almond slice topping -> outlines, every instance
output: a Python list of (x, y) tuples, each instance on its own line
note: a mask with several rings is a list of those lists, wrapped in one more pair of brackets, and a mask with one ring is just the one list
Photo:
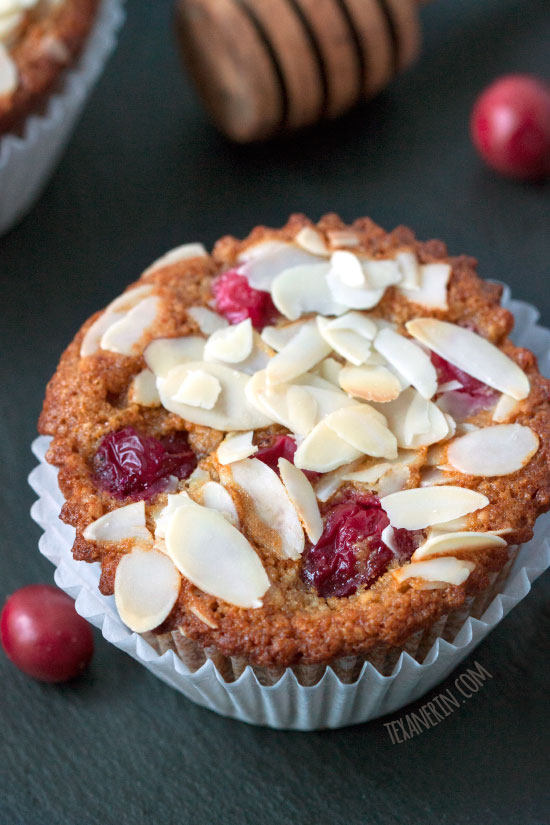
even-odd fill
[(268, 240), (250, 246), (241, 253), (238, 259), (239, 263), (243, 264), (242, 271), (246, 276), (249, 283), (253, 288), (265, 291), (270, 291), (274, 281), (282, 272), (291, 268), (311, 265), (319, 262), (318, 257), (295, 245), (277, 240)]
[(503, 424), (482, 428), (455, 439), (447, 448), (447, 460), (452, 467), (464, 474), (487, 477), (508, 475), (522, 469), (539, 449), (539, 438), (531, 428), (518, 424)]
[(508, 395), (503, 393), (500, 397), (493, 411), (492, 420), (498, 423), (505, 423), (519, 410), (519, 404), (515, 399)]
[(475, 567), (474, 563), (450, 557), (444, 557), (408, 564), (392, 571), (393, 577), (400, 583), (408, 579), (417, 577), (430, 582), (442, 582), (458, 586), (464, 583)]
[(420, 279), (418, 287), (408, 287), (403, 283), (398, 289), (408, 301), (420, 304), (428, 308), (439, 309), (447, 309), (447, 287), (451, 272), (451, 268), (448, 264), (440, 263), (423, 264), (420, 268)]
[(156, 385), (156, 376), (148, 369), (144, 369), (134, 377), (131, 383), (128, 394), (129, 401), (144, 406), (153, 407), (160, 406), (160, 399)]
[(329, 263), (316, 263), (307, 265), (297, 266), (283, 271), (274, 279), (271, 290), (272, 299), (279, 311), (290, 320), (296, 320), (303, 314), (314, 312), (323, 315), (338, 315), (345, 311), (346, 305), (334, 298), (327, 282), (327, 277), (330, 267)]
[(327, 473), (353, 461), (361, 456), (361, 452), (346, 441), (339, 437), (334, 430), (328, 427), (325, 421), (321, 420), (297, 448), (294, 458), (295, 465), (300, 469), (323, 473)]
[(187, 243), (174, 248), (163, 255), (151, 264), (144, 272), (142, 277), (150, 274), (167, 266), (172, 265), (181, 261), (199, 257), (207, 257), (208, 254), (204, 246), (200, 243)]
[(332, 430), (342, 439), (356, 449), (363, 453), (374, 457), (393, 458), (397, 457), (397, 443), (394, 435), (388, 428), (381, 414), (366, 404), (359, 404), (340, 409), (332, 413), (323, 419), (324, 424)]
[(187, 313), (194, 321), (204, 335), (208, 336), (217, 331), (225, 328), (229, 325), (228, 321), (217, 313), (203, 306), (196, 306), (187, 308)]
[(230, 468), (234, 483), (250, 496), (252, 503), (259, 518), (271, 528), (277, 531), (281, 540), (280, 552), (283, 557), (294, 559), (299, 558), (304, 548), (304, 534), (296, 511), (289, 498), (281, 481), (275, 472), (264, 463), (256, 459), (252, 458), (233, 463)]
[(291, 431), (300, 435), (305, 435), (312, 430), (318, 420), (318, 404), (311, 392), (311, 388), (298, 385), (292, 385), (288, 387), (287, 396), (287, 402), (288, 416)]
[(374, 341), (374, 348), (413, 385), (424, 398), (429, 399), (434, 395), (437, 389), (437, 373), (428, 355), (415, 343), (390, 329), (387, 328), (380, 330)]
[(370, 289), (384, 289), (388, 287), (399, 283), (402, 279), (402, 274), (397, 260), (389, 259), (367, 259), (362, 261), (362, 267), (365, 274), (366, 284)]
[[(267, 426), (273, 421), (248, 403), (245, 391), (249, 380), (249, 376), (224, 365), (211, 362), (192, 361), (172, 368), (166, 375), (157, 377), (157, 385), (162, 404), (166, 409), (193, 423), (219, 430), (225, 432), (237, 430), (252, 430)], [(177, 401), (174, 398), (189, 373), (197, 370), (205, 372), (219, 381), (221, 390), (214, 409), (206, 409)]]
[(403, 250), (396, 255), (396, 261), (402, 277), (400, 284), (402, 290), (412, 290), (416, 291), (420, 289), (421, 274), (419, 262), (416, 255), (411, 251)]
[(405, 449), (414, 449), (439, 442), (449, 436), (449, 423), (444, 414), (433, 402), (425, 400), (411, 387), (402, 392), (395, 400), (384, 404), (382, 408), (384, 414), (387, 418), (389, 427), (396, 437), (398, 446)]
[(217, 448), (217, 458), (219, 462), (224, 465), (247, 458), (257, 452), (258, 447), (252, 444), (252, 439), (254, 434), (252, 430), (239, 433), (229, 433)]
[(261, 337), (265, 344), (277, 352), (280, 352), (298, 332), (304, 323), (310, 323), (307, 321), (298, 321), (291, 323), (279, 326), (268, 326), (264, 327), (261, 333)]
[(87, 526), (82, 534), (86, 541), (104, 542), (115, 542), (133, 538), (138, 539), (151, 540), (151, 535), (145, 524), (145, 506), (143, 500), (118, 508), (107, 513)]
[(88, 329), (83, 338), (80, 351), (80, 356), (85, 357), (95, 353), (100, 347), (100, 341), (109, 328), (124, 317), (127, 312), (134, 307), (144, 298), (150, 295), (154, 288), (154, 284), (144, 284), (125, 291), (111, 302), (105, 310)]
[(270, 583), (259, 557), (245, 537), (218, 512), (202, 507), (193, 508), (181, 507), (174, 514), (169, 523), (166, 538), (166, 551), (182, 575), (203, 591), (236, 606), (246, 608), (258, 608), (262, 606), (262, 597), (269, 588)]
[[(385, 288), (376, 289), (372, 289), (365, 287), (351, 287), (342, 282), (342, 281), (336, 272), (331, 269), (326, 273), (326, 281), (332, 300), (345, 309), (369, 309), (377, 305), (384, 295)], [(342, 314), (340, 313), (317, 311), (324, 315), (333, 314)]]
[(172, 400), (175, 402), (201, 408), (205, 410), (212, 410), (215, 406), (218, 398), (221, 392), (221, 385), (219, 380), (202, 369), (196, 369), (187, 371), (176, 393), (172, 394)]
[(207, 508), (215, 510), (220, 513), (233, 525), (238, 528), (239, 526), (239, 519), (237, 510), (234, 502), (229, 492), (222, 484), (212, 481), (208, 481), (201, 486), (197, 492), (197, 497), (201, 505)]
[(412, 560), (414, 562), (433, 557), (452, 555), (458, 551), (475, 551), (500, 546), (506, 546), (506, 541), (493, 533), (483, 532), (459, 532), (437, 534), (430, 538), (413, 553)]
[(186, 491), (182, 491), (176, 494), (169, 494), (167, 497), (167, 502), (164, 508), (158, 514), (155, 518), (155, 539), (164, 539), (171, 519), (175, 512), (181, 507), (196, 507), (200, 506), (196, 504)]
[(145, 349), (143, 354), (146, 364), (157, 377), (165, 377), (171, 369), (186, 362), (203, 360), (205, 340), (199, 336), (191, 335), (177, 338), (161, 338), (153, 340)]
[(340, 369), (338, 375), (338, 380), (341, 388), (349, 394), (367, 401), (373, 401), (383, 403), (391, 401), (397, 398), (401, 391), (401, 385), (396, 376), (383, 366), (353, 366)]
[(465, 328), (446, 322), (430, 318), (420, 318), (408, 322), (405, 326), (411, 335), (452, 364), (491, 387), (509, 395), (518, 401), (529, 396), (529, 381), (522, 369), (511, 359), (483, 337)]
[(4, 45), (0, 42), (0, 96), (13, 94), (19, 83), (17, 66), (11, 57), (8, 51)]
[(388, 495), (381, 499), (382, 508), (386, 511), (391, 524), (395, 528), (404, 528), (410, 530), (418, 530), (463, 516), (483, 508), (488, 505), (489, 499), (485, 496), (469, 489), (456, 486), (440, 486), (432, 487), (407, 489)]
[(133, 355), (134, 347), (148, 328), (153, 324), (160, 307), (160, 299), (155, 296), (151, 296), (142, 300), (123, 317), (110, 326), (103, 335), (100, 342), (101, 349), (125, 355)]
[(331, 254), (322, 234), (312, 227), (306, 226), (301, 229), (294, 238), (295, 243), (301, 248), (315, 256), (327, 257)]
[(318, 315), (316, 319), (319, 332), (328, 345), (337, 353), (352, 363), (356, 365), (362, 364), (367, 359), (371, 349), (371, 344), (369, 340), (355, 332), (351, 330), (342, 328), (333, 328), (332, 322)]
[(354, 253), (344, 250), (333, 251), (330, 261), (332, 276), (340, 281), (343, 285), (354, 288), (360, 287), (364, 287), (366, 284), (365, 274), (358, 258)]
[(243, 362), (251, 354), (253, 346), (253, 331), (250, 317), (241, 322), (218, 330), (211, 334), (205, 345), (204, 356), (205, 361), (219, 361), (231, 363)]
[(154, 549), (144, 550), (137, 548), (121, 558), (115, 573), (114, 592), (116, 607), (123, 622), (134, 632), (141, 633), (154, 629), (164, 621), (171, 611), (178, 597), (181, 581), (180, 576), (171, 559), (165, 554)]
[(312, 544), (316, 544), (320, 538), (323, 531), (323, 523), (313, 487), (305, 475), (301, 470), (284, 458), (279, 458), (278, 465), (281, 477), (287, 493), (301, 521)]
[(304, 325), (282, 350), (269, 361), (266, 370), (266, 377), (269, 385), (275, 385), (288, 382), (306, 372), (329, 354), (332, 349), (321, 336), (314, 323)]

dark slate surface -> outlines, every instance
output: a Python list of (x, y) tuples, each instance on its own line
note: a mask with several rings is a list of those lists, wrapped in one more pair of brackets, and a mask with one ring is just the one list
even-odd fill
[[(443, 237), (452, 251), (477, 255), (483, 275), (508, 281), (517, 297), (539, 304), (543, 322), (550, 324), (549, 255), (550, 188), (500, 180), (479, 165), (466, 135), (468, 114), (477, 90), (496, 75), (510, 70), (547, 71), (550, 18), (547, 0), (441, 0), (425, 10), (425, 49), (418, 65), (377, 100), (338, 122), (289, 140), (258, 147), (240, 148), (229, 145), (208, 126), (179, 68), (172, 41), (170, 2), (134, 0), (118, 50), (100, 81), (57, 174), (33, 212), (0, 243), (3, 302), (0, 494), (3, 512), (1, 597), (26, 583), (52, 580), (52, 567), (37, 552), (38, 530), (27, 514), (34, 497), (25, 480), (34, 463), (29, 450), (45, 384), (67, 342), (84, 319), (123, 289), (154, 257), (175, 244), (190, 240), (212, 241), (225, 231), (240, 235), (259, 222), (281, 224), (290, 211), (338, 211), (347, 219), (367, 213), (387, 228), (401, 222), (414, 226), (420, 237)], [(531, 593), (442, 688), (454, 688), (454, 679), (476, 660), (493, 675), (476, 694), (436, 727), (402, 744), (392, 744), (383, 720), (337, 732), (287, 733), (258, 729), (224, 719), (191, 704), (99, 638), (92, 668), (78, 683), (57, 687), (39, 685), (23, 676), (0, 654), (2, 686), (0, 715), (0, 821), (8, 825), (125, 825), (189, 823), (193, 825), (287, 823), (381, 824), (448, 823), (547, 825), (550, 821), (550, 796), (548, 791), (550, 578), (547, 573), (535, 585)]]

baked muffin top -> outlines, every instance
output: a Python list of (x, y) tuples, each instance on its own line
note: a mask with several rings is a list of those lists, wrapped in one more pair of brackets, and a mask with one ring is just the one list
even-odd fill
[(70, 65), (80, 50), (93, 21), (100, 0), (0, 0), (0, 135), (18, 127), (29, 113), (40, 110), (48, 93), (53, 90), (63, 70)]
[(529, 540), (537, 515), (549, 508), (549, 382), (539, 374), (534, 354), (511, 343), (512, 315), (500, 306), (501, 287), (478, 279), (473, 258), (449, 256), (442, 241), (419, 242), (406, 227), (387, 233), (366, 217), (348, 226), (330, 214), (316, 225), (295, 214), (280, 231), (258, 226), (243, 242), (225, 236), (210, 255), (197, 243), (175, 249), (154, 264), (125, 293), (87, 321), (63, 355), (47, 392), (38, 430), (54, 437), (46, 458), (59, 468), (59, 483), (66, 500), (60, 517), (76, 527), (75, 559), (101, 562), (101, 592), (114, 595), (122, 619), (136, 632), (179, 630), (190, 638), (265, 667), (327, 662), (338, 657), (365, 653), (377, 644), (398, 645), (483, 588), (509, 558), (509, 546)]

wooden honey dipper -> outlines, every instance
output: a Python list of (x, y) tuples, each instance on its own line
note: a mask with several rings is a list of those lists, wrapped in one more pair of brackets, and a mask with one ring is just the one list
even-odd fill
[(230, 138), (242, 143), (265, 138), (279, 132), (303, 127), (324, 118), (336, 118), (363, 97), (371, 97), (384, 88), (396, 74), (411, 64), (419, 50), (420, 34), (418, 7), (424, 0), (176, 0), (177, 31), (185, 63), (214, 122)]

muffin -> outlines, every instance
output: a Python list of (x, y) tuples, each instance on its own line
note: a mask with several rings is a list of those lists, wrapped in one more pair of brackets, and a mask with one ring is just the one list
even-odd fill
[(401, 650), (456, 616), (463, 620), (479, 598), (486, 600), (507, 571), (517, 546), (530, 539), (537, 516), (549, 508), (548, 456), (549, 382), (539, 373), (534, 355), (509, 341), (514, 318), (500, 306), (501, 287), (479, 280), (471, 257), (450, 257), (441, 241), (420, 242), (403, 226), (388, 234), (365, 217), (348, 226), (330, 214), (316, 225), (296, 214), (281, 231), (258, 227), (243, 241), (223, 237), (209, 256), (198, 243), (180, 247), (161, 258), (107, 308), (88, 319), (65, 352), (47, 391), (38, 431), (53, 438), (46, 459), (59, 469), (58, 482), (65, 499), (61, 518), (76, 529), (73, 558), (101, 564), (100, 592), (114, 595), (120, 617), (130, 629), (191, 662), (205, 650), (224, 678), (234, 678), (247, 663), (267, 672), (311, 665), (313, 672), (335, 663), (351, 672), (366, 659)]
[(74, 60), (80, 51), (93, 23), (100, 0), (4, 0), (0, 6), (0, 135), (18, 128), (31, 112), (40, 111), (48, 96), (58, 82), (62, 73)]

